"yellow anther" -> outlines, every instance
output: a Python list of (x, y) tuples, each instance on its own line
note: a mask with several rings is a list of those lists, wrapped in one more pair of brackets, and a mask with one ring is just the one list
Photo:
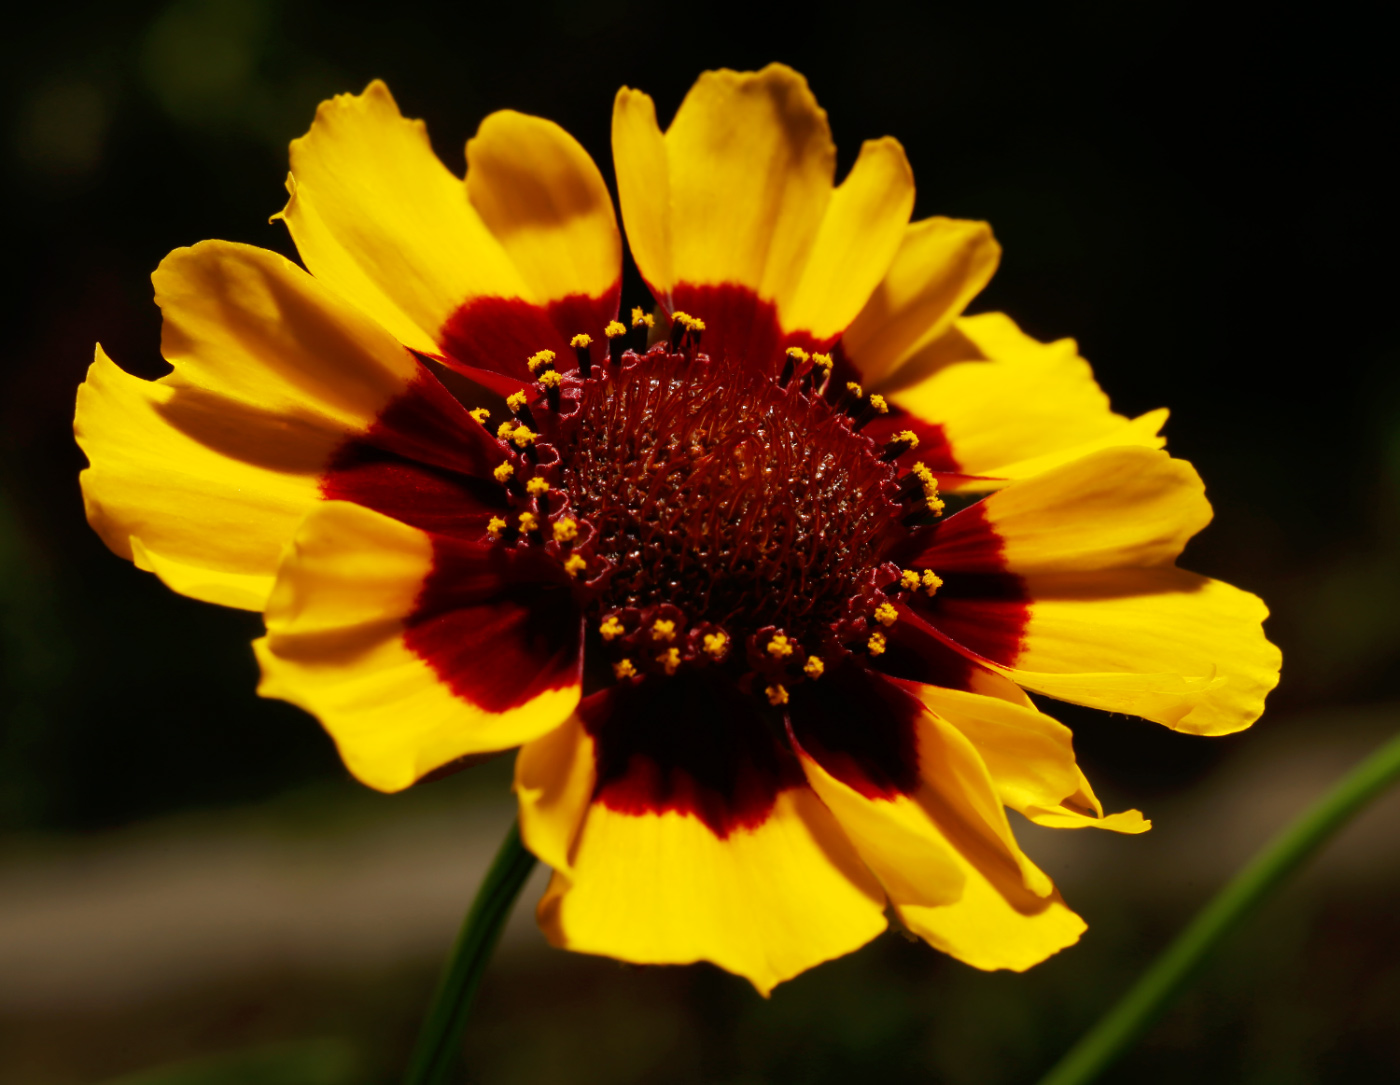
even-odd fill
[(534, 513), (527, 511), (519, 514), (519, 524), (521, 532), (531, 532), (537, 530), (539, 525), (538, 520)]
[(591, 336), (585, 333), (580, 333), (572, 337), (570, 342), (570, 346), (576, 349), (583, 348), (590, 346), (592, 342)]
[(895, 434), (893, 438), (894, 441), (907, 443), (910, 450), (917, 448), (919, 444), (919, 439), (913, 431), (905, 429)]
[(937, 591), (943, 584), (942, 579), (932, 570), (924, 570), (922, 576), (922, 583), (927, 595), (931, 597), (935, 595)]
[(608, 323), (604, 330), (605, 336), (610, 339), (618, 337), (626, 334), (627, 330), (626, 326), (619, 321), (613, 320)]
[(889, 409), (887, 402), (883, 396), (879, 394), (871, 394), (869, 401), (870, 405), (878, 414), (887, 414)]
[(654, 622), (652, 629), (652, 636), (654, 641), (664, 641), (668, 642), (675, 639), (675, 621), (663, 619), (659, 619)]
[(512, 432), (510, 436), (513, 443), (518, 447), (522, 449), (534, 442), (536, 435), (523, 424), (516, 427)]
[(605, 641), (611, 641), (622, 635), (626, 631), (617, 617), (613, 616), (609, 616), (601, 624), (598, 631)]
[(875, 619), (883, 625), (887, 627), (892, 626), (898, 619), (898, 609), (889, 602), (884, 602), (875, 608), (874, 615)]
[(867, 643), (867, 648), (871, 655), (878, 656), (885, 652), (887, 643), (884, 633), (876, 631), (870, 637)]
[(768, 653), (776, 658), (786, 658), (792, 655), (794, 650), (793, 640), (782, 634), (775, 634), (770, 640), (767, 646)]
[(553, 369), (545, 371), (539, 375), (538, 382), (544, 387), (548, 389), (556, 389), (562, 384), (562, 377), (560, 373)]
[(810, 678), (814, 679), (818, 678), (823, 674), (825, 669), (824, 663), (818, 656), (809, 656), (803, 668), (805, 674)]
[(562, 518), (553, 523), (553, 534), (555, 542), (566, 542), (574, 540), (578, 534), (578, 525), (576, 521), (570, 518)]
[(509, 440), (516, 427), (517, 423), (510, 421), (504, 421), (498, 427), (496, 433), (498, 439), (503, 440)]
[(532, 374), (537, 372), (540, 367), (553, 363), (556, 357), (555, 352), (547, 349), (538, 352), (527, 359), (527, 364)]
[(688, 325), (689, 330), (696, 333), (701, 333), (707, 328), (702, 318), (692, 317)]
[(678, 323), (687, 328), (691, 328), (693, 319), (690, 314), (682, 311), (677, 311), (672, 314), (672, 319), (674, 323)]
[(487, 532), (494, 538), (498, 538), (507, 526), (507, 521), (500, 517), (494, 516), (489, 519), (487, 526)]
[(482, 407), (470, 410), (469, 413), (478, 423), (484, 425), (490, 415), (489, 409)]
[(784, 686), (780, 684), (767, 686), (765, 692), (770, 705), (777, 707), (788, 703), (789, 697), (788, 693)]
[(514, 468), (509, 462), (503, 462), (495, 467), (492, 472), (493, 476), (499, 483), (504, 484), (510, 481), (514, 475)]
[(674, 675), (679, 667), (681, 661), (679, 648), (672, 647), (655, 657), (655, 661), (662, 666), (667, 675)]
[(847, 382), (846, 388), (857, 400), (863, 396), (863, 390), (861, 385), (856, 382)]
[(539, 496), (548, 493), (550, 488), (548, 481), (540, 477), (533, 477), (526, 482), (526, 488), (527, 493), (533, 496)]
[(938, 494), (937, 486), (926, 486), (924, 491), (928, 510), (937, 515), (941, 515), (945, 508), (945, 503)]
[(579, 555), (573, 553), (564, 563), (564, 569), (570, 576), (575, 577), (579, 576), (587, 567), (587, 562)]
[(800, 363), (805, 363), (809, 361), (811, 356), (803, 348), (793, 346), (786, 349), (786, 356), (795, 362)]
[(652, 314), (646, 312), (640, 307), (634, 307), (631, 312), (631, 321), (632, 327), (644, 326), (650, 328), (654, 326), (654, 318)]
[(829, 372), (833, 367), (834, 363), (830, 354), (822, 353), (814, 353), (811, 357), (813, 365)]
[(918, 588), (920, 584), (920, 576), (917, 570), (906, 569), (901, 572), (900, 582), (900, 586), (907, 590), (913, 590)]
[(522, 391), (517, 391), (506, 397), (506, 403), (508, 407), (513, 413), (517, 413), (527, 405), (528, 396)]
[(630, 659), (625, 658), (611, 665), (616, 679), (620, 681), (635, 676), (637, 672)]
[(729, 638), (723, 631), (704, 635), (703, 640), (703, 651), (708, 655), (717, 660), (721, 659), (726, 654)]

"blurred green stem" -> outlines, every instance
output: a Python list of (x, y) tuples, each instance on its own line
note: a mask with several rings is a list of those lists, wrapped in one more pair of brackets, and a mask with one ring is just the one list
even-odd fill
[(1363, 762), (1279, 834), (1218, 893), (1110, 1011), (1042, 1078), (1039, 1085), (1083, 1085), (1094, 1080), (1162, 1015), (1221, 941), (1258, 905), (1353, 816), (1400, 778), (1400, 736), (1395, 737)]
[(522, 844), (517, 821), (513, 821), (475, 898), (449, 956), (405, 1076), (405, 1085), (444, 1085), (456, 1061), (463, 1029), (483, 972), (494, 951), (515, 902), (537, 861)]

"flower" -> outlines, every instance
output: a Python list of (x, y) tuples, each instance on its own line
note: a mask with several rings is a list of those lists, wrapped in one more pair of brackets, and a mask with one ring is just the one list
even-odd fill
[[(491, 114), (468, 145), (465, 183), (434, 157), (422, 123), (403, 119), (384, 84), (322, 104), (309, 134), (293, 143), (284, 221), (308, 270), (263, 249), (216, 241), (172, 252), (153, 276), (171, 375), (147, 383), (98, 355), (78, 398), (76, 434), (92, 465), (81, 476), (89, 520), (111, 548), (187, 596), (264, 613), (260, 690), (316, 714), (360, 781), (391, 792), (470, 755), (520, 746), (515, 783), (526, 845), (555, 870), (538, 917), (554, 944), (643, 963), (713, 961), (763, 990), (884, 930), (887, 904), (911, 932), (975, 967), (1024, 969), (1076, 940), (1085, 926), (1014, 841), (1005, 806), (1042, 825), (1144, 831), (1138, 811), (1106, 815), (1073, 758), (1070, 733), (1022, 691), (1143, 717), (1196, 735), (1235, 732), (1256, 719), (1280, 666), (1255, 596), (1175, 567), (1175, 557), (1211, 516), (1197, 473), (1162, 450), (1162, 410), (1130, 420), (1113, 413), (1072, 342), (1036, 343), (1002, 314), (961, 315), (994, 271), (1000, 252), (986, 224), (937, 217), (910, 223), (914, 181), (899, 143), (869, 141), (838, 187), (828, 123), (800, 75), (778, 64), (756, 73), (706, 72), (663, 133), (647, 95), (623, 88), (615, 103), (612, 150), (631, 253), (658, 307), (620, 322), (622, 240), (605, 183), (586, 151), (554, 123), (512, 112)], [(456, 370), (503, 400), (470, 413), (434, 376), (433, 364)]]

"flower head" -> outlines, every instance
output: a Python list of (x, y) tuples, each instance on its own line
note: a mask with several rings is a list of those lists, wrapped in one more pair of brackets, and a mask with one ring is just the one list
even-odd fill
[[(448, 172), (381, 83), (323, 104), (308, 135), (294, 142), (285, 221), (308, 271), (265, 250), (215, 241), (171, 253), (154, 276), (173, 374), (153, 383), (130, 377), (99, 352), (77, 404), (88, 518), (110, 546), (184, 595), (264, 613), (260, 692), (300, 704), (320, 719), (361, 781), (391, 792), (472, 754), (521, 746), (515, 779), (525, 843), (556, 871), (538, 915), (556, 945), (641, 962), (716, 961), (763, 990), (884, 930), (888, 904), (908, 929), (976, 967), (1023, 969), (1076, 940), (1083, 925), (1014, 841), (1004, 805), (1043, 825), (1143, 831), (1137, 811), (1106, 815), (1074, 762), (1069, 733), (1022, 690), (1143, 717), (1195, 735), (1238, 731), (1257, 717), (1279, 667), (1254, 596), (1176, 568), (1175, 557), (1211, 515), (1195, 471), (1161, 451), (1163, 411), (1129, 420), (1111, 412), (1072, 342), (1036, 343), (1001, 314), (961, 315), (992, 274), (1000, 251), (986, 224), (939, 218), (911, 222), (913, 177), (898, 142), (868, 141), (840, 186), (827, 120), (799, 74), (777, 64), (756, 73), (706, 72), (663, 132), (647, 95), (624, 87), (615, 103), (612, 140), (623, 224), (652, 301), (630, 309), (639, 349), (623, 350), (620, 233), (604, 180), (585, 150), (553, 122), (508, 111), (491, 115), (468, 146), (465, 181)], [(492, 432), (437, 381), (424, 359), (452, 368), (506, 401), (511, 417)]]

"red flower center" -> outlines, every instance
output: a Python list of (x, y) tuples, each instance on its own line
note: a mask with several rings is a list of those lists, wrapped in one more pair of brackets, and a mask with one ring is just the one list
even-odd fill
[(528, 406), (524, 395), (513, 398), (517, 419), (498, 431), (515, 461), (500, 473), (516, 510), (514, 521), (494, 521), (492, 533), (503, 545), (547, 547), (572, 576), (593, 633), (619, 680), (675, 673), (682, 667), (716, 665), (762, 678), (770, 700), (783, 703), (786, 683), (820, 675), (828, 663), (850, 651), (879, 653), (885, 647), (881, 627), (893, 620), (889, 594), (900, 592), (901, 571), (884, 557), (911, 532), (905, 521), (928, 508), (922, 485), (901, 484), (891, 461), (912, 439), (878, 445), (858, 430), (884, 407), (852, 385), (834, 398), (827, 393), (831, 363), (796, 350), (776, 380), (739, 358), (701, 355), (693, 330), (675, 343), (563, 374), (544, 353), (531, 361), (540, 385)]

